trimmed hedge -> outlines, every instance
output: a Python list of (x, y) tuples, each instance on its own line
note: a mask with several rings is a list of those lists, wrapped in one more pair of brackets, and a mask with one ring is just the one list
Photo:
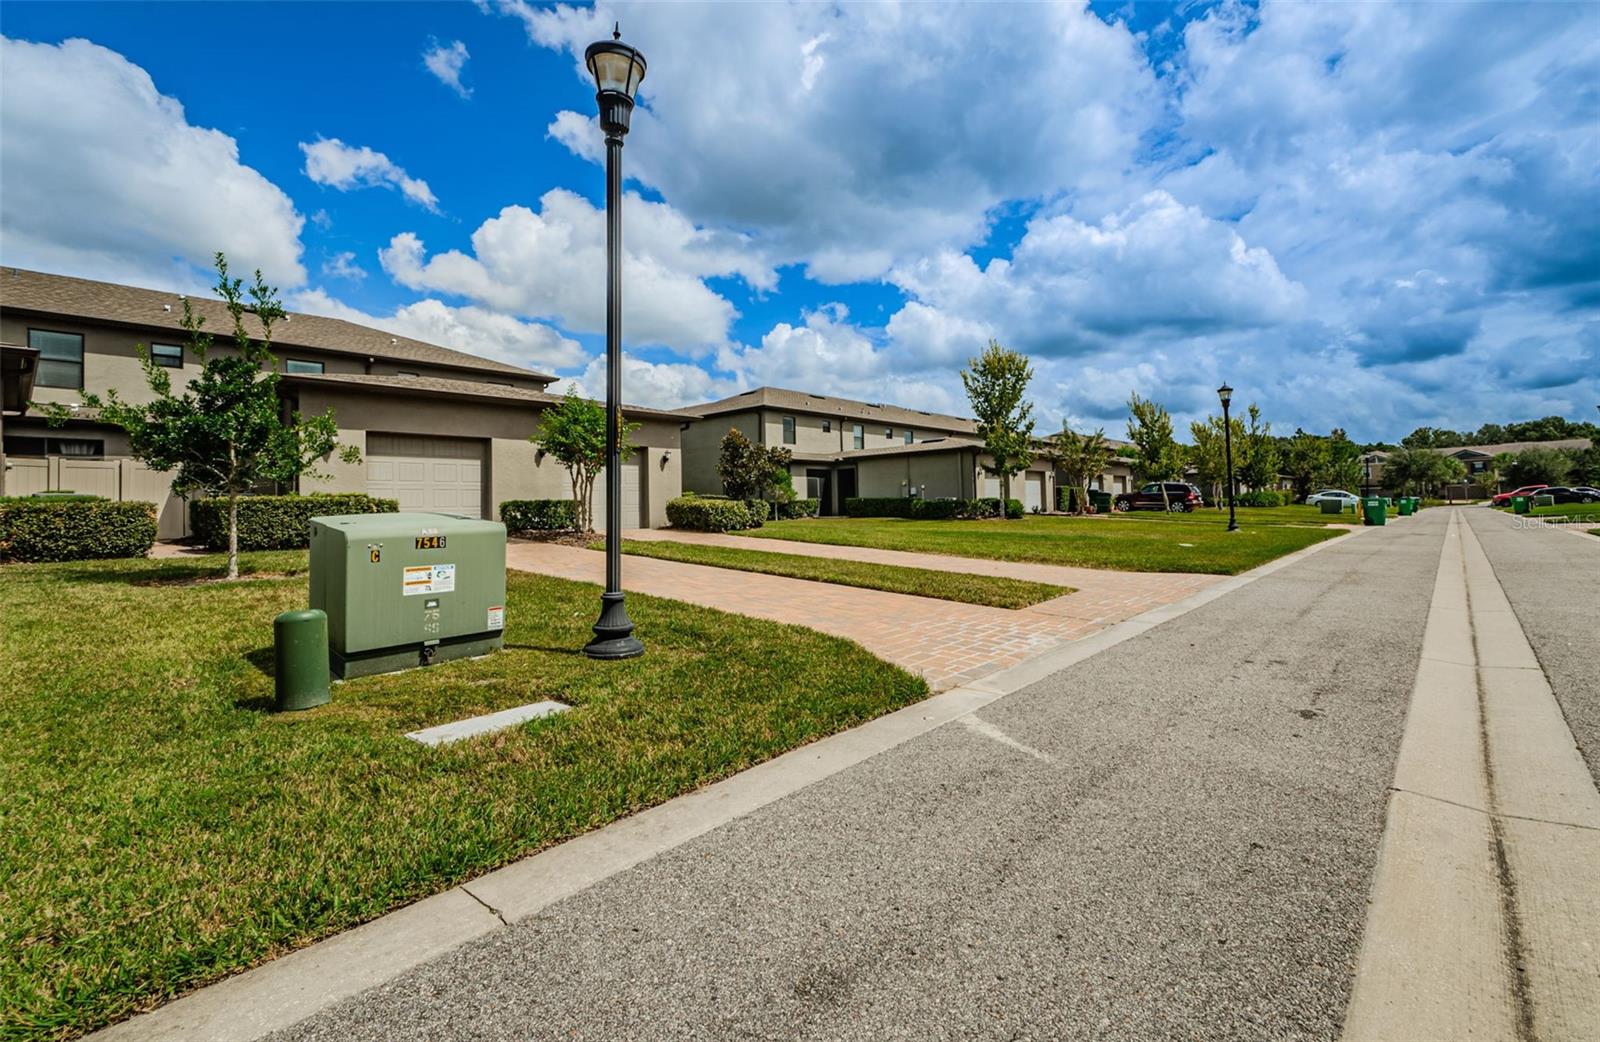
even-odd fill
[(751, 513), (747, 502), (723, 498), (698, 497), (690, 495), (670, 500), (667, 505), (667, 517), (672, 527), (690, 530), (712, 532), (725, 532), (760, 527), (762, 522), (759, 516)]
[[(844, 512), (849, 517), (892, 517), (925, 520), (967, 520), (999, 517), (1000, 498), (988, 497), (972, 500), (942, 499), (925, 499), (906, 497), (856, 497), (845, 499)], [(1020, 500), (1009, 499), (1005, 516), (1014, 519), (1021, 518), (1025, 510)]]
[(501, 520), (509, 532), (536, 531), (557, 531), (570, 530), (576, 527), (574, 505), (572, 499), (542, 499), (538, 500), (516, 500), (502, 502), (499, 506)]
[(778, 520), (784, 520), (813, 517), (817, 517), (820, 512), (820, 499), (799, 498), (788, 502), (776, 504), (776, 512)]
[(1294, 497), (1292, 492), (1278, 490), (1262, 489), (1254, 490), (1240, 494), (1236, 499), (1236, 505), (1248, 507), (1277, 507), (1287, 505), (1293, 502)]
[[(310, 521), (313, 517), (350, 514), (399, 512), (398, 502), (393, 499), (379, 499), (364, 494), (315, 493), (300, 495), (264, 495), (242, 496), (238, 502), (238, 546), (239, 550), (294, 549), (309, 546)], [(227, 499), (207, 496), (189, 503), (191, 529), (196, 539), (212, 550), (226, 550), (228, 544)]]
[(35, 498), (26, 497), (0, 500), (0, 560), (36, 562), (135, 557), (145, 557), (156, 539), (157, 525), (155, 504), (145, 502), (56, 497)]

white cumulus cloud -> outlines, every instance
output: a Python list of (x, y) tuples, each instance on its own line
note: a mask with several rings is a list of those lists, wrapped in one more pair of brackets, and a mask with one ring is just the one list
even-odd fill
[(439, 81), (449, 87), (464, 99), (471, 96), (472, 89), (462, 84), (461, 76), (470, 55), (464, 43), (458, 39), (447, 45), (433, 39), (423, 55), (423, 64)]
[(224, 251), (239, 272), (261, 268), (270, 280), (293, 287), (305, 281), (300, 234), (305, 221), (285, 192), (241, 160), (238, 142), (224, 133), (190, 124), (180, 101), (161, 93), (147, 72), (112, 50), (78, 38), (55, 45), (0, 38), (0, 121), (5, 137), (0, 153), (0, 228), (0, 251), (6, 264), (182, 289), (199, 288), (215, 251)]
[(438, 211), (438, 200), (426, 182), (412, 177), (386, 155), (365, 146), (357, 147), (347, 145), (338, 138), (320, 138), (314, 142), (301, 142), (299, 147), (305, 156), (304, 174), (313, 182), (343, 191), (365, 187), (385, 187), (399, 190), (404, 197), (431, 211)]

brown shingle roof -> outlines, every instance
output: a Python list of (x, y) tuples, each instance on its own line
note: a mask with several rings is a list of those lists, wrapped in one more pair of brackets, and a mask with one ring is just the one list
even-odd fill
[[(89, 319), (181, 333), (182, 298), (180, 294), (8, 267), (0, 271), (0, 307), (62, 316)], [(489, 372), (551, 382), (554, 376), (338, 319), (291, 312), (292, 320), (275, 325), (275, 344), (362, 357), (372, 357), (480, 372)], [(221, 301), (209, 297), (189, 296), (196, 313), (206, 319), (205, 329), (223, 341), (231, 335), (232, 322)], [(247, 327), (254, 324), (253, 318), (247, 317)]]
[(704, 417), (761, 408), (777, 409), (823, 416), (882, 423), (888, 425), (966, 433), (975, 433), (977, 424), (971, 419), (913, 409), (884, 403), (874, 403), (771, 387), (761, 387), (714, 402), (686, 408), (684, 412)]
[(840, 460), (853, 460), (863, 458), (881, 457), (966, 450), (983, 450), (983, 443), (977, 439), (955, 438), (939, 438), (914, 443), (886, 446), (857, 450), (848, 450), (835, 457)]
[[(285, 374), (282, 379), (284, 383), (327, 384), (343, 385), (372, 391), (404, 394), (408, 393), (424, 397), (445, 396), (494, 401), (524, 402), (541, 405), (560, 404), (562, 396), (534, 390), (478, 381), (371, 374), (326, 374)], [(654, 409), (623, 404), (624, 418), (666, 419), (681, 422), (695, 418), (677, 411)]]
[(1591, 438), (1572, 438), (1546, 441), (1525, 441), (1519, 442), (1437, 448), (1431, 450), (1446, 455), (1453, 455), (1461, 453), (1478, 453), (1491, 457), (1504, 453), (1518, 453), (1531, 448), (1572, 449), (1586, 449), (1592, 446)]

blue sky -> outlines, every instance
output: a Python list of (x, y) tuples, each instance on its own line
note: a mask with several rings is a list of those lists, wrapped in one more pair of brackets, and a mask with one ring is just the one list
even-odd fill
[(1552, 413), (1591, 420), (1600, 392), (1600, 15), (1594, 5), (695, 5), (538, 6), (500, 1), (480, 4), (7, 4), (0, 120), (0, 262), (177, 289), (199, 288), (212, 249), (267, 272), (294, 308), (352, 318), (558, 374), (587, 390), (601, 387), (600, 140), (578, 55), (616, 19), (651, 62), (627, 152), (627, 398), (677, 406), (765, 383), (964, 412), (957, 371), (991, 336), (1032, 356), (1039, 415), (1120, 434), (1129, 391), (1156, 397), (1184, 422), (1208, 412), (1224, 379), (1284, 429), (1344, 427), (1360, 438), (1394, 438), (1421, 424), (1462, 427)]

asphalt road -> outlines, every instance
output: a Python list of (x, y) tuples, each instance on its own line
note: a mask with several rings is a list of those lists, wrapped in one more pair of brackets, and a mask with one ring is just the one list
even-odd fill
[[(1482, 546), (1545, 673), (1592, 775), (1600, 785), (1600, 538), (1581, 536), (1486, 508), (1468, 508), (1461, 511)], [(1600, 508), (1595, 507), (1596, 523), (1582, 527), (1600, 527)]]
[(1448, 512), (1433, 511), (1347, 540), (988, 706), (980, 720), (1033, 753), (959, 722), (944, 726), (608, 880), (273, 1037), (280, 1040), (701, 1039), (995, 1039), (1333, 1039), (1350, 989), (1390, 784)]

